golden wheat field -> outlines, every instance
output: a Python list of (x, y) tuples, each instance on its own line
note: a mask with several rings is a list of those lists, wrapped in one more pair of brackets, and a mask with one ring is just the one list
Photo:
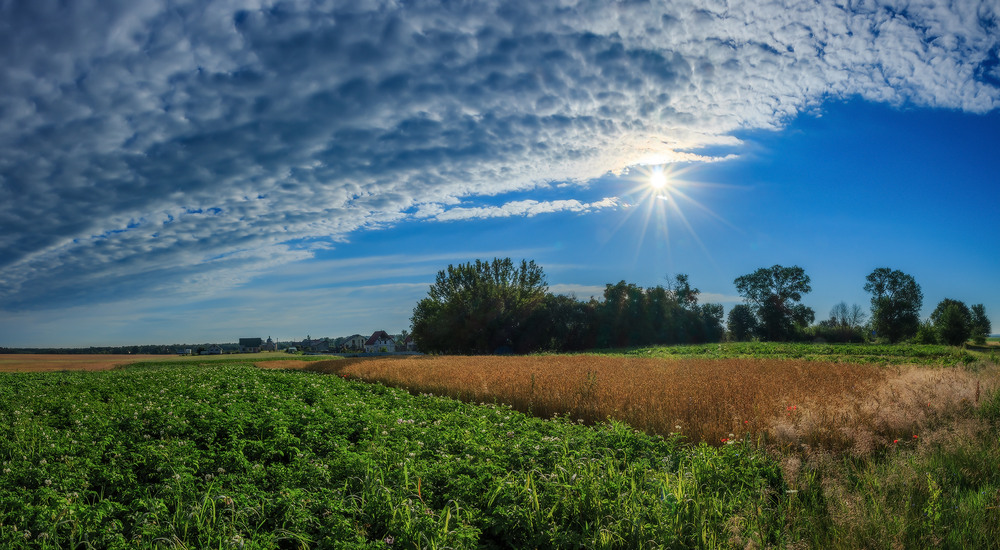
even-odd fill
[(307, 370), (322, 372), (476, 402), (500, 402), (539, 416), (565, 415), (591, 423), (616, 418), (642, 430), (663, 435), (678, 432), (690, 440), (721, 443), (734, 438), (753, 437), (772, 445), (817, 448), (866, 454), (878, 448), (919, 437), (922, 429), (978, 401), (982, 393), (995, 386), (996, 369), (974, 372), (962, 368), (897, 367), (773, 359), (681, 359), (675, 360), (578, 355), (574, 356), (488, 357), (445, 356), (321, 361), (308, 364)]

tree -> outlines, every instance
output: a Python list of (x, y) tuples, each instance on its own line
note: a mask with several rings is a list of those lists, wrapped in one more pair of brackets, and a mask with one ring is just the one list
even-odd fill
[(835, 326), (847, 328), (857, 328), (863, 326), (867, 317), (860, 305), (854, 304), (847, 306), (846, 302), (842, 301), (831, 308), (830, 319)]
[(593, 331), (595, 310), (597, 305), (597, 301), (583, 302), (569, 296), (550, 294), (546, 295), (542, 305), (535, 310), (526, 322), (524, 328), (520, 333), (520, 338), (515, 341), (514, 351), (518, 353), (528, 353), (536, 351), (578, 351), (594, 347)]
[(786, 267), (775, 265), (770, 268), (761, 268), (754, 272), (737, 278), (734, 282), (737, 290), (752, 309), (759, 323), (759, 335), (766, 340), (787, 340), (793, 333), (795, 327), (808, 325), (815, 317), (813, 310), (799, 303), (803, 294), (811, 291), (810, 278), (799, 266)]
[(941, 341), (949, 345), (957, 346), (963, 344), (972, 335), (972, 315), (969, 309), (963, 302), (946, 298), (937, 305), (930, 317)]
[(593, 309), (595, 343), (599, 347), (627, 347), (645, 345), (686, 343), (696, 343), (721, 340), (723, 333), (722, 326), (723, 310), (721, 305), (715, 304), (698, 305), (699, 290), (691, 286), (686, 275), (680, 274), (673, 279), (668, 278), (667, 287), (661, 286), (646, 288), (625, 281), (606, 285), (602, 302), (597, 302)]
[(715, 342), (722, 341), (725, 334), (725, 331), (723, 327), (724, 309), (721, 304), (708, 303), (700, 306), (700, 314), (703, 326), (703, 331), (700, 340), (706, 342)]
[(915, 335), (919, 326), (919, 312), (922, 305), (923, 296), (920, 288), (913, 277), (900, 271), (887, 268), (877, 268), (867, 276), (864, 290), (872, 295), (871, 303), (872, 327), (878, 337), (882, 337), (894, 343)]
[(752, 309), (746, 304), (736, 304), (730, 311), (728, 315), (728, 328), (730, 339), (734, 341), (747, 341), (751, 339), (757, 331), (757, 322)]
[(510, 258), (457, 265), (438, 272), (435, 283), (429, 289), (428, 297), (421, 300), (414, 309), (411, 321), (413, 338), (422, 350), (432, 352), (465, 353), (490, 353), (503, 348), (513, 348), (524, 323), (545, 298), (547, 287), (543, 270), (532, 261), (522, 261), (517, 267)]
[(976, 344), (981, 345), (985, 343), (985, 339), (988, 337), (992, 330), (991, 324), (989, 319), (986, 315), (983, 303), (971, 306), (972, 324), (972, 336)]
[(856, 304), (849, 306), (844, 302), (840, 302), (831, 308), (829, 320), (821, 321), (813, 330), (816, 337), (826, 341), (839, 342), (863, 341), (864, 336), (863, 326), (867, 318), (862, 308)]
[(938, 337), (938, 333), (933, 324), (928, 320), (920, 323), (916, 334), (910, 341), (916, 344), (925, 344), (930, 345), (939, 343)]

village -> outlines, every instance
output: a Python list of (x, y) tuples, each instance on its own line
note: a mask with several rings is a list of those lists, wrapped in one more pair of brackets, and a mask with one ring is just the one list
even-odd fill
[(176, 350), (177, 355), (219, 355), (237, 353), (284, 352), (294, 354), (319, 355), (334, 354), (353, 355), (366, 355), (418, 353), (414, 338), (405, 331), (394, 336), (383, 330), (377, 330), (367, 337), (360, 334), (334, 338), (326, 337), (313, 339), (309, 336), (302, 340), (277, 341), (269, 336), (265, 339), (259, 337), (239, 338), (237, 343), (200, 345), (196, 347), (184, 347)]

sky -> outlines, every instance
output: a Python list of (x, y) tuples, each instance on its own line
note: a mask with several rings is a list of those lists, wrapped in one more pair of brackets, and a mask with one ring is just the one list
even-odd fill
[(822, 320), (838, 301), (870, 307), (864, 277), (883, 266), (909, 273), (923, 289), (925, 318), (944, 297), (984, 306), (996, 333), (1000, 327), (1000, 2), (796, 2), (524, 0), (484, 1), (0, 0), (0, 347), (56, 347), (225, 342), (253, 336), (288, 340), (408, 329), (413, 307), (446, 265), (497, 257), (533, 259), (544, 269), (551, 291), (588, 299), (619, 280), (650, 287), (685, 272), (705, 303), (739, 304), (734, 278), (774, 264), (803, 266), (814, 289), (802, 299)]

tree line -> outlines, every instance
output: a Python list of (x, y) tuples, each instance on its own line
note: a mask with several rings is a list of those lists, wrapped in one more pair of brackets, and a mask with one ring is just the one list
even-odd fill
[(960, 344), (971, 337), (982, 342), (992, 329), (982, 304), (970, 306), (949, 298), (941, 302), (928, 321), (921, 323), (919, 314), (924, 296), (911, 275), (887, 268), (876, 268), (866, 279), (864, 289), (872, 295), (870, 318), (860, 306), (840, 303), (831, 310), (830, 317), (815, 324), (815, 311), (801, 303), (803, 295), (811, 291), (810, 278), (801, 267), (777, 265), (735, 278), (734, 285), (745, 302), (732, 307), (725, 321), (721, 304), (699, 303), (700, 292), (683, 273), (667, 279), (666, 284), (647, 288), (623, 281), (606, 285), (601, 299), (582, 300), (549, 292), (544, 272), (534, 261), (523, 260), (518, 264), (507, 258), (450, 265), (438, 273), (427, 297), (416, 303), (411, 320), (412, 335), (420, 350), (433, 353), (476, 354), (580, 351), (586, 349), (719, 342), (725, 340), (789, 341), (796, 340), (843, 342), (879, 340), (893, 343), (906, 340)]

